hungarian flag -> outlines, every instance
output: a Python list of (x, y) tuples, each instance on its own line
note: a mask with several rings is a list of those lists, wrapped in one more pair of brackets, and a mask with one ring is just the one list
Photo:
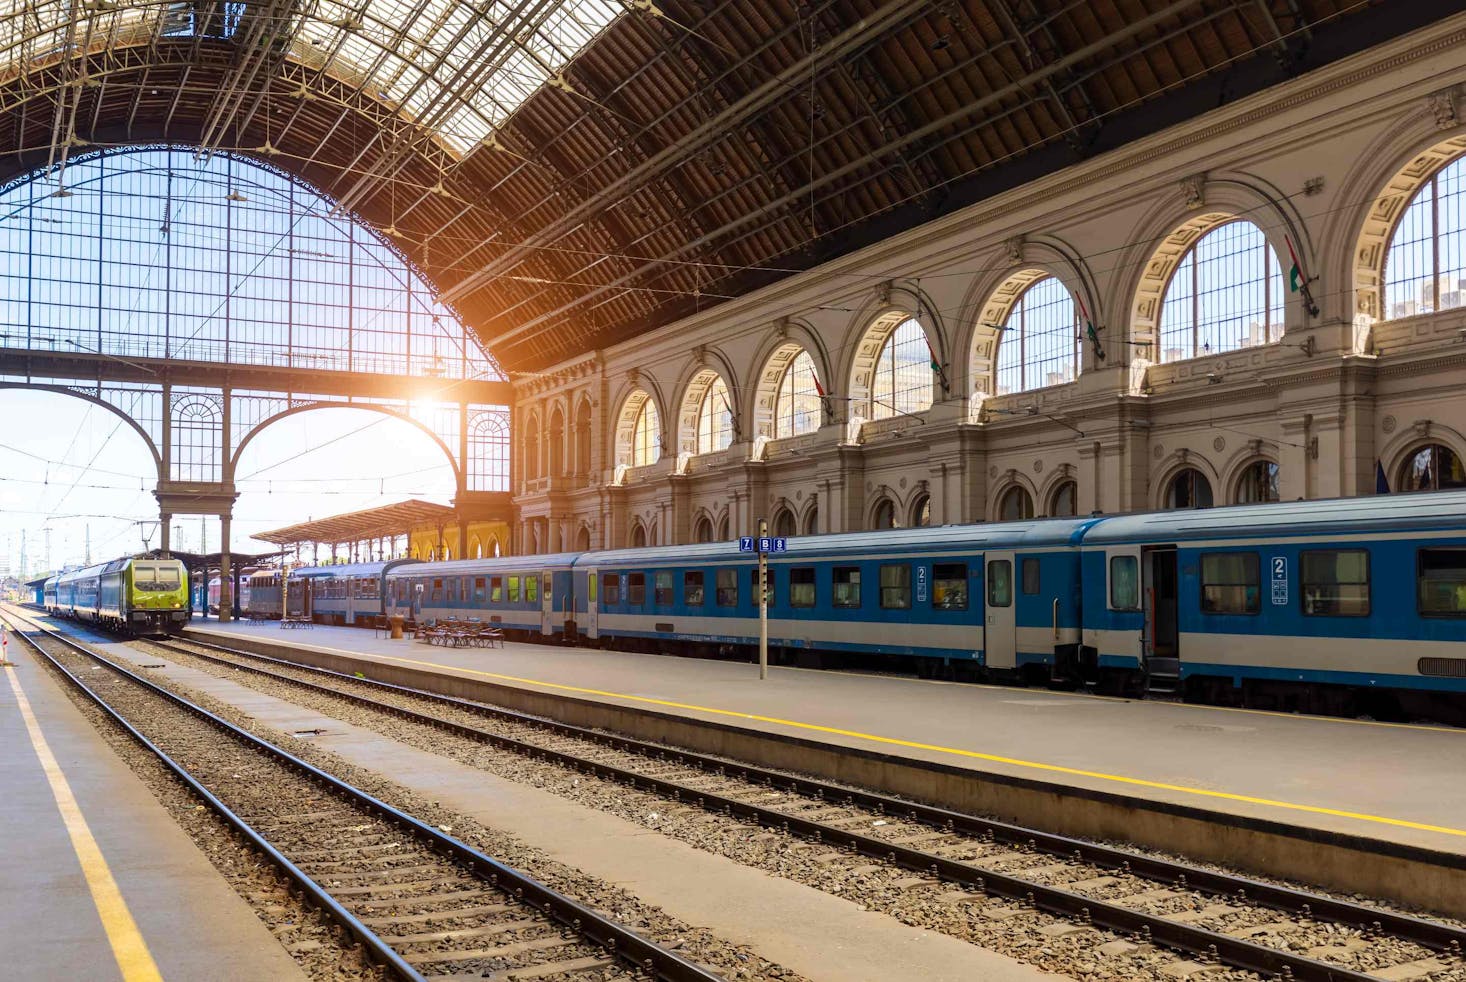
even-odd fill
[(1092, 321), (1085, 306), (1081, 300), (1078, 305), (1085, 324), (1085, 336), (1092, 345), (1095, 356), (1098, 361), (1104, 361), (1106, 356), (1099, 340), (1097, 330)]
[(818, 378), (817, 374), (812, 372), (811, 375), (815, 389), (818, 395), (822, 399), (826, 397), (826, 393)]
[(1285, 235), (1285, 241), (1288, 247), (1292, 264), (1289, 273), (1289, 284), (1291, 292), (1299, 292), (1303, 278), (1300, 265), (1297, 256), (1290, 238)]

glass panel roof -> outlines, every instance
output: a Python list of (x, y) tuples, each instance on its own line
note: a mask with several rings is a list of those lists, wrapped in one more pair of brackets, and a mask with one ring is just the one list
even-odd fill
[[(489, 136), (520, 104), (553, 77), (623, 11), (619, 0), (494, 0), (476, 5), (458, 0), (318, 0), (292, 24), (292, 58), (356, 87), (431, 130), (452, 153), (462, 155)], [(216, 4), (207, 0), (161, 4), (147, 0), (107, 0), (90, 4), (68, 0), (0, 0), (0, 75), (13, 76), (52, 62), (66, 51), (99, 50), (148, 43), (155, 37), (187, 39), (196, 33), (223, 39), (243, 34), (252, 9), (239, 2)]]

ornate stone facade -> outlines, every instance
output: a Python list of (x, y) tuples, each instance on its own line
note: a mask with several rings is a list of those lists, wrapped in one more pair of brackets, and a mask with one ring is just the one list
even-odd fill
[[(1374, 493), (1378, 467), (1392, 483), (1409, 456), (1428, 439), (1466, 457), (1466, 307), (1391, 318), (1381, 302), (1384, 254), (1400, 212), (1433, 171), (1466, 151), (1453, 96), (1466, 78), (1459, 56), (1466, 20), (1455, 18), (1103, 155), (664, 329), (517, 383), (513, 550), (535, 552), (681, 543), (750, 533), (760, 517), (799, 534), (872, 528), (879, 522), (971, 523), (998, 518), (1011, 489), (1023, 488), (1038, 516), (1071, 506), (1080, 514), (1163, 507), (1175, 476), (1190, 468), (1208, 479), (1217, 505), (1237, 500), (1259, 461), (1274, 464), (1282, 499)], [(1187, 247), (1210, 229), (1240, 217), (1258, 225), (1287, 270), (1295, 250), (1319, 313), (1306, 310), (1303, 293), (1285, 293), (1281, 340), (1175, 361), (1159, 352), (1160, 301)], [(1093, 322), (1108, 357), (1084, 340), (1077, 381), (998, 395), (996, 364), (1003, 323), (1024, 286), (1043, 275), (1057, 276)], [(910, 317), (920, 322), (935, 362), (930, 409), (875, 418), (872, 377), (883, 338)], [(723, 377), (733, 404), (735, 443), (717, 454), (686, 454), (684, 406), (689, 385), (706, 384), (707, 369)], [(823, 394), (815, 426), (777, 439), (773, 423), (782, 378), (800, 348), (809, 354)], [(633, 468), (624, 457), (623, 407), (643, 392), (659, 410), (661, 460)]]

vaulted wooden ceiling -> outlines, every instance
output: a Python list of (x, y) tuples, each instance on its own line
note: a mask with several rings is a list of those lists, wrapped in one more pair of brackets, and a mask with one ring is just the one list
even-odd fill
[(82, 148), (183, 141), (212, 150), (250, 153), (297, 173), (380, 227), (440, 286), (506, 369), (528, 372), (657, 326), (1424, 24), (1453, 6), (1429, 0), (764, 0), (226, 0), (0, 1), (0, 105), (4, 110), (6, 170), (11, 176), (58, 164)]

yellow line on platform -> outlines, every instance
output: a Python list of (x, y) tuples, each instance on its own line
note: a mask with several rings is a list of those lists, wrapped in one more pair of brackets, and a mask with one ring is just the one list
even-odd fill
[(1333, 817), (1461, 837), (1466, 837), (1466, 830), (1370, 814), (1174, 784), (1009, 757), (780, 718), (546, 681), (387, 655), (373, 655), (368, 657), (580, 694), (598, 696), (760, 722), (802, 730), (853, 738), (891, 746), (922, 750), (1047, 772), (1139, 787)]
[(48, 745), (15, 670), (5, 670), (30, 739), (48, 782), (79, 862), (120, 971), (125, 982), (161, 982), (162, 977), (115, 881), (64, 774)]

